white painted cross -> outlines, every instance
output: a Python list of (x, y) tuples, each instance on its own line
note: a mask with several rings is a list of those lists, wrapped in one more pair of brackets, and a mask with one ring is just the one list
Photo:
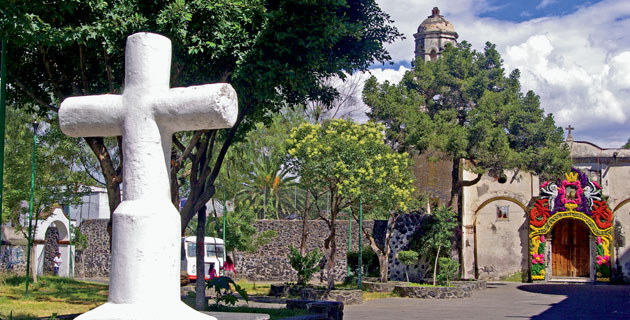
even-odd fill
[(122, 95), (105, 95), (73, 97), (64, 100), (59, 111), (60, 127), (65, 134), (76, 137), (97, 136), (123, 136), (123, 201), (114, 212), (114, 216), (109, 294), (107, 303), (81, 316), (76, 319), (214, 319), (194, 311), (180, 301), (179, 275), (180, 267), (180, 216), (170, 201), (170, 160), (172, 134), (177, 131), (226, 128), (234, 125), (238, 111), (236, 93), (229, 84), (212, 84), (182, 88), (170, 88), (171, 41), (163, 36), (149, 33), (138, 33), (128, 36), (125, 55), (125, 87)]

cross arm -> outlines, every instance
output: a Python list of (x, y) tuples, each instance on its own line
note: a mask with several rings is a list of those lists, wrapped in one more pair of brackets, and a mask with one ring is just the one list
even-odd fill
[(238, 101), (236, 91), (228, 83), (212, 84), (170, 89), (167, 94), (156, 97), (153, 104), (155, 107), (155, 116), (161, 126), (169, 128), (172, 132), (196, 130), (228, 128), (233, 126), (236, 121), (238, 113)]
[(64, 100), (60, 106), (59, 115), (60, 128), (65, 135), (76, 137), (111, 136), (117, 136), (122, 135), (123, 104), (121, 95), (113, 95), (108, 94), (102, 95), (71, 97)]

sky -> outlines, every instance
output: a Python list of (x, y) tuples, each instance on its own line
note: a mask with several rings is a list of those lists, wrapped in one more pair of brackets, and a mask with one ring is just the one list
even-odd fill
[(369, 72), (381, 81), (398, 82), (410, 66), (414, 49), (413, 35), (420, 23), (430, 15), (433, 7), (438, 6), (442, 15), (453, 24), (460, 40), (466, 40), (477, 50), (482, 50), (486, 41), (494, 43), (502, 56), (507, 74), (517, 67), (521, 72), (521, 83), (524, 91), (532, 90), (541, 97), (541, 105), (547, 113), (553, 113), (557, 125), (566, 128), (569, 124), (576, 129), (572, 133), (574, 140), (591, 142), (603, 148), (620, 148), (630, 137), (630, 0), (584, 1), (580, 0), (377, 0), (382, 10), (390, 15), (399, 31), (403, 33), (406, 39), (387, 45), (395, 65), (373, 65)]

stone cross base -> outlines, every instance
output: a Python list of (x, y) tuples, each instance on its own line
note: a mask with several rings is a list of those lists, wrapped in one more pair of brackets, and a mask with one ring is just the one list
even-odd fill
[(112, 256), (109, 298), (107, 303), (76, 318), (78, 320), (120, 320), (159, 319), (216, 320), (215, 318), (198, 312), (181, 302), (179, 278), (180, 272), (180, 254), (181, 238), (179, 233), (181, 224), (179, 213), (167, 199), (159, 200), (131, 200), (123, 201), (114, 212), (112, 251), (118, 254)]

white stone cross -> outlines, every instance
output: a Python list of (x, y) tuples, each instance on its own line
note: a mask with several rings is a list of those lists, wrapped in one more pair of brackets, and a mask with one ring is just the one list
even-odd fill
[(148, 33), (137, 33), (128, 37), (125, 54), (125, 82), (123, 95), (104, 95), (73, 97), (64, 100), (59, 111), (60, 127), (65, 134), (76, 137), (99, 136), (123, 136), (123, 202), (115, 209), (114, 216), (109, 294), (107, 303), (76, 319), (215, 319), (197, 312), (183, 304), (180, 299), (180, 214), (170, 201), (170, 162), (172, 134), (177, 131), (226, 128), (234, 125), (238, 111), (236, 93), (229, 84), (212, 84), (181, 88), (170, 88), (171, 41), (160, 35)]

